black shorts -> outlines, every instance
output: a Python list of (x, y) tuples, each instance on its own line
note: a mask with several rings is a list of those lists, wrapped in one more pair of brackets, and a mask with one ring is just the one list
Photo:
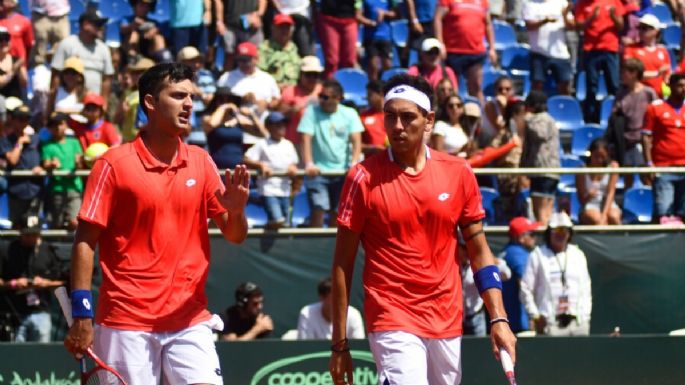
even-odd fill
[(530, 195), (534, 197), (554, 198), (556, 194), (558, 179), (540, 176), (530, 177)]
[(372, 41), (365, 41), (364, 46), (366, 50), (366, 56), (370, 58), (371, 57), (378, 56), (384, 59), (392, 60), (393, 56), (393, 43), (390, 41), (370, 40)]

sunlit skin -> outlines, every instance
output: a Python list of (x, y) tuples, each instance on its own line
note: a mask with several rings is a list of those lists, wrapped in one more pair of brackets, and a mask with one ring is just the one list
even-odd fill
[(552, 250), (556, 253), (564, 252), (566, 250), (570, 237), (570, 231), (568, 228), (560, 227), (558, 228), (552, 229), (549, 239), (549, 245)]
[(101, 119), (103, 115), (103, 108), (95, 104), (88, 104), (84, 106), (81, 114), (87, 119), (89, 125), (93, 125), (97, 123)]
[(422, 159), (416, 155), (421, 154), (426, 150), (423, 145), (424, 141), (424, 135), (431, 132), (433, 127), (435, 116), (434, 112), (426, 112), (422, 110), (413, 102), (401, 99), (394, 99), (387, 102), (384, 107), (384, 126), (396, 160), (409, 167), (415, 167), (417, 159)]
[(187, 79), (179, 82), (172, 82), (162, 89), (158, 97), (156, 98), (149, 94), (145, 96), (145, 104), (148, 111), (156, 116), (159, 134), (175, 138), (180, 134), (188, 130), (192, 111), (193, 83)]

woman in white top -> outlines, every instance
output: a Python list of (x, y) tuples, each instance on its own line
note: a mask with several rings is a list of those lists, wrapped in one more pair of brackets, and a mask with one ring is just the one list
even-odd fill
[[(621, 224), (621, 211), (614, 200), (618, 174), (578, 174), (576, 177), (576, 185), (578, 198), (583, 207), (582, 211), (579, 218), (582, 224), (598, 225), (617, 224)], [(610, 158), (607, 142), (603, 138), (598, 138), (592, 142), (589, 148), (590, 154), (587, 164), (588, 167), (619, 167), (618, 163)]]
[(438, 115), (430, 140), (430, 146), (436, 150), (459, 156), (465, 156), (465, 149), (469, 139), (467, 135), (462, 127), (461, 122), (464, 110), (464, 104), (461, 98), (457, 95), (453, 94), (445, 99), (442, 105), (439, 106)]
[(69, 114), (82, 112), (83, 106), (82, 101), (85, 93), (84, 80), (84, 63), (77, 57), (69, 57), (64, 64), (64, 68), (60, 73), (60, 86), (55, 97), (54, 104), (50, 109), (49, 114), (53, 111), (61, 112)]

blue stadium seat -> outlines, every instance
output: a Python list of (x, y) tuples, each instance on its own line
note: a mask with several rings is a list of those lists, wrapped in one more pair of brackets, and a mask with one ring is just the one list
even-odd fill
[(414, 49), (410, 49), (409, 52), (408, 65), (410, 66), (418, 63), (419, 61), (419, 54), (418, 50)]
[(508, 47), (517, 45), (516, 33), (513, 27), (509, 24), (505, 22), (497, 20), (493, 20), (493, 26), (495, 37), (495, 49), (498, 51), (502, 51)]
[(585, 71), (579, 71), (576, 76), (576, 99), (580, 101), (584, 101), (586, 98), (587, 93), (586, 86), (586, 76)]
[[(84, 11), (86, 7), (87, 0), (69, 0), (71, 10), (69, 14), (69, 19), (73, 21), (77, 21), (79, 17)], [(73, 23), (71, 33), (74, 34)], [(75, 30), (78, 31), (78, 29)]]
[(615, 97), (610, 95), (605, 98), (602, 102), (600, 112), (600, 126), (606, 129), (608, 122), (614, 103)]
[(391, 68), (387, 70), (382, 73), (381, 78), (382, 81), (386, 81), (390, 79), (393, 76), (400, 74), (406, 73), (408, 70), (405, 68), (396, 67), (398, 68)]
[(662, 3), (654, 3), (651, 9), (651, 13), (657, 17), (661, 23), (668, 25), (674, 24), (674, 20), (671, 12), (669, 8), (666, 4)]
[(571, 155), (580, 156), (589, 156), (588, 148), (592, 141), (603, 136), (606, 130), (597, 124), (588, 124), (573, 131), (571, 143)]
[(547, 102), (549, 114), (556, 120), (558, 128), (562, 131), (572, 131), (583, 126), (584, 123), (581, 106), (578, 100), (570, 96), (558, 95), (549, 98)]
[(344, 68), (335, 72), (334, 78), (340, 82), (344, 91), (344, 99), (352, 101), (359, 107), (365, 106), (368, 104), (366, 98), (366, 86), (368, 82), (368, 77), (365, 71), (354, 68)]
[(577, 192), (574, 188), (573, 190), (569, 191), (568, 195), (569, 203), (569, 215), (571, 219), (575, 224), (579, 223), (579, 215), (581, 210), (581, 206), (580, 202), (578, 198)]
[(663, 42), (667, 49), (680, 49), (681, 29), (679, 25), (673, 24), (668, 26), (662, 30), (662, 38)]
[(512, 75), (523, 71), (530, 72), (530, 48), (525, 45), (516, 45), (514, 46), (508, 47), (503, 50), (500, 60), (502, 68), (504, 69)]
[(315, 57), (316, 55), (319, 59), (322, 65), (325, 65), (325, 58), (324, 54), (323, 49), (320, 43), (315, 43), (314, 45)]
[(292, 208), (292, 212), (291, 223), (292, 227), (298, 227), (305, 226), (309, 221), (311, 210), (306, 190), (303, 188), (299, 193), (294, 196)]
[(0, 195), (0, 229), (11, 229), (13, 223), (9, 219), (9, 211), (8, 194), (4, 193)]
[(608, 93), (606, 83), (606, 79), (603, 72), (600, 72), (599, 76), (599, 80), (597, 94), (595, 95), (595, 99), (599, 101), (605, 99), (608, 95)]
[(495, 93), (494, 84), (497, 79), (503, 76), (509, 75), (504, 71), (499, 71), (483, 71), (483, 81), (482, 86), (484, 95), (487, 96), (494, 97)]
[(484, 225), (494, 225), (496, 221), (495, 200), (499, 198), (499, 193), (495, 189), (487, 187), (481, 187), (480, 190), (482, 198), (483, 207), (486, 213), (486, 217), (484, 219)]
[(642, 186), (640, 187), (633, 187), (625, 191), (624, 195), (623, 212), (623, 223), (631, 224), (640, 223), (651, 223), (653, 212), (653, 197), (651, 188)]
[(105, 42), (108, 44), (120, 44), (120, 27), (121, 21), (117, 18), (112, 18), (107, 22), (105, 31)]
[[(565, 154), (560, 157), (561, 168), (577, 168), (584, 167), (585, 164), (579, 157), (572, 155)], [(575, 174), (561, 174), (559, 182), (557, 187), (558, 191), (563, 192), (567, 192), (575, 188)]]
[(31, 12), (30, 7), (29, 0), (19, 0), (20, 13), (28, 18), (31, 18)]
[(246, 205), (245, 212), (247, 219), (248, 225), (250, 228), (259, 227), (263, 227), (267, 224), (268, 220), (267, 216), (266, 211), (262, 205), (250, 202)]
[(155, 10), (149, 14), (150, 19), (154, 20), (159, 23), (168, 22), (170, 18), (169, 0), (158, 0)]
[(215, 45), (216, 49), (215, 54), (215, 61), (214, 66), (217, 71), (221, 73), (223, 73), (223, 66), (225, 55), (225, 50), (224, 45), (220, 38), (217, 38), (216, 44)]
[(100, 3), (100, 12), (105, 16), (109, 18), (120, 19), (133, 15), (133, 11), (128, 1), (122, 0), (102, 0)]
[(404, 19), (400, 20), (397, 20), (390, 22), (392, 39), (394, 44), (398, 47), (406, 47), (409, 37), (409, 28), (408, 21)]

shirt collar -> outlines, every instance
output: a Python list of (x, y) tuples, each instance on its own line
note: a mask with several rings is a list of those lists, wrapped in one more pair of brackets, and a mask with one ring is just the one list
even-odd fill
[(169, 168), (179, 168), (186, 165), (188, 157), (188, 150), (187, 145), (182, 142), (179, 137), (178, 142), (178, 151), (176, 156), (171, 165), (168, 165), (158, 160), (149, 150), (145, 144), (140, 134), (136, 138), (133, 143), (135, 150), (144, 166), (147, 170), (158, 168), (164, 169)]

